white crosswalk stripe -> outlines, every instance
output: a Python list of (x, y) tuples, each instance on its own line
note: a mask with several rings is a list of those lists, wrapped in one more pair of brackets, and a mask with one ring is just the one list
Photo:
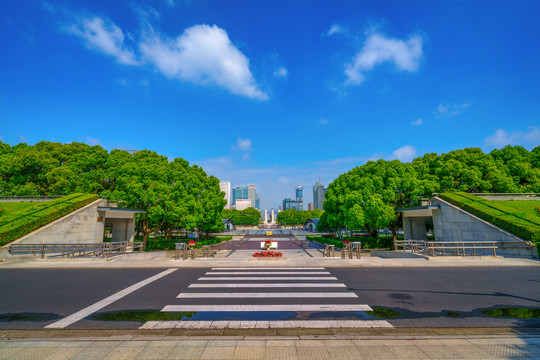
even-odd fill
[[(186, 329), (233, 328), (352, 328), (375, 327), (394, 327), (386, 320), (366, 320), (358, 319), (354, 313), (372, 311), (370, 305), (357, 303), (358, 295), (354, 292), (346, 289), (346, 285), (341, 282), (323, 267), (312, 267), (294, 268), (252, 267), (250, 268), (213, 268), (187, 287), (190, 289), (196, 288), (207, 292), (181, 292), (177, 297), (181, 303), (163, 306), (162, 312), (195, 313), (193, 320), (189, 319), (174, 321), (149, 321), (139, 328), (144, 329), (179, 328)], [(315, 320), (300, 320), (296, 319), (286, 320), (252, 320), (264, 316), (268, 318), (268, 313), (276, 313), (276, 317), (290, 317), (289, 313), (300, 313), (299, 317), (304, 318), (312, 313), (322, 313), (325, 319)], [(280, 289), (305, 288), (303, 292), (288, 292)], [(333, 319), (331, 314), (350, 317), (342, 320)], [(216, 320), (197, 320), (197, 313), (203, 313), (203, 318)], [(227, 314), (232, 314), (232, 319), (245, 316), (245, 320), (232, 320)], [(228, 289), (223, 292), (217, 289)], [(350, 320), (351, 315), (354, 320)]]

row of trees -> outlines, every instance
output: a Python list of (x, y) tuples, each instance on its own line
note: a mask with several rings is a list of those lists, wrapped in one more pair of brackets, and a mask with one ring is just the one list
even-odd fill
[(232, 220), (235, 225), (247, 225), (254, 226), (258, 225), (261, 219), (261, 215), (260, 211), (254, 208), (250, 207), (243, 210), (229, 209), (224, 209), (222, 213), (223, 219), (227, 219)]
[(223, 229), (222, 218), (222, 211), (226, 203), (223, 192), (219, 190), (219, 180), (213, 176), (208, 176), (198, 165), (190, 165), (186, 160), (178, 158), (171, 161), (166, 157), (147, 150), (139, 151), (132, 154), (126, 151), (116, 150), (108, 151), (99, 146), (91, 146), (80, 143), (63, 144), (48, 142), (40, 142), (33, 146), (19, 144), (12, 147), (0, 142), (0, 195), (52, 195), (79, 192), (100, 194), (109, 199), (118, 201), (120, 207), (141, 209), (147, 212), (138, 216), (137, 228), (146, 242), (149, 233), (158, 230), (165, 233), (169, 239), (174, 230), (199, 231), (199, 236)]
[(277, 220), (280, 224), (285, 225), (297, 225), (304, 224), (308, 219), (313, 218), (320, 218), (324, 210), (314, 209), (316, 210), (306, 210), (298, 211), (295, 209), (290, 209), (279, 212), (277, 216)]
[(531, 151), (519, 146), (507, 146), (502, 149), (496, 149), (487, 154), (477, 148), (468, 148), (439, 155), (431, 153), (415, 159), (410, 163), (403, 163), (397, 160), (390, 161), (380, 160), (375, 162), (371, 161), (346, 173), (341, 175), (330, 184), (325, 196), (324, 212), (318, 225), (318, 231), (337, 231), (343, 228), (359, 230), (367, 229), (371, 236), (376, 236), (378, 229), (390, 228), (395, 237), (400, 219), (395, 212), (396, 208), (419, 205), (422, 196), (430, 196), (433, 192), (462, 191), (473, 193), (490, 192), (540, 192), (540, 145)]

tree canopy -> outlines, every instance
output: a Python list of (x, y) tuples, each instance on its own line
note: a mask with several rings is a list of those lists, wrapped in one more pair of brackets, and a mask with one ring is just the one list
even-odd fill
[(314, 210), (306, 210), (298, 211), (295, 209), (290, 209), (279, 212), (277, 216), (277, 220), (280, 224), (285, 225), (300, 225), (305, 223), (308, 219), (313, 218), (319, 218), (323, 212), (323, 210), (316, 209)]
[(249, 207), (243, 210), (229, 209), (224, 209), (222, 215), (224, 219), (228, 219), (232, 220), (235, 225), (251, 225), (253, 226), (258, 225), (261, 219), (261, 215), (260, 211), (251, 207)]
[(137, 228), (144, 236), (145, 241), (149, 232), (159, 230), (170, 236), (174, 229), (179, 230), (197, 231), (201, 234), (222, 230), (222, 211), (227, 202), (219, 188), (219, 181), (216, 177), (207, 175), (204, 170), (196, 165), (189, 165), (188, 161), (178, 158), (171, 161), (166, 157), (149, 150), (138, 151), (132, 154), (126, 151), (118, 150), (107, 151), (100, 146), (91, 146), (81, 143), (62, 144), (42, 141), (33, 146), (19, 144), (12, 147), (0, 142), (0, 195), (59, 195), (77, 192), (100, 194), (106, 198), (117, 201), (120, 207), (125, 207), (141, 209), (147, 212), (138, 216)]

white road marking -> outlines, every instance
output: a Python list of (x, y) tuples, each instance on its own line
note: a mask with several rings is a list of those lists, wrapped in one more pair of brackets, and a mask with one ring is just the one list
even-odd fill
[(302, 281), (309, 280), (339, 280), (335, 277), (201, 277), (198, 279), (199, 281), (204, 280), (259, 280), (304, 280)]
[(179, 321), (149, 321), (138, 328), (141, 329), (174, 328), (222, 328), (220, 329), (229, 328), (394, 328), (387, 320), (296, 320), (274, 321), (203, 321), (181, 320)]
[(128, 287), (100, 301), (81, 310), (58, 321), (48, 325), (44, 328), (64, 328), (76, 322), (101, 309), (139, 289), (179, 269), (168, 269), (153, 276)]
[(241, 270), (325, 270), (325, 268), (323, 267), (238, 267), (236, 268), (213, 268), (210, 270), (215, 271), (225, 271), (232, 270), (230, 271)]
[(187, 287), (192, 288), (278, 288), (282, 287), (285, 288), (287, 287), (312, 288), (345, 287), (347, 286), (342, 283), (217, 283), (211, 283), (207, 284), (203, 283), (204, 284), (192, 284)]
[(278, 305), (273, 304), (269, 305), (226, 305), (222, 304), (220, 305), (167, 305), (160, 311), (165, 312), (233, 312), (242, 311), (253, 312), (255, 311), (260, 312), (289, 311), (296, 312), (300, 311), (317, 312), (335, 312), (358, 311), (372, 311), (372, 308), (367, 305), (361, 304), (315, 304), (311, 305), (307, 304), (300, 304)]
[(232, 293), (180, 293), (176, 298), (355, 298), (359, 297), (355, 293), (351, 292), (291, 292), (287, 293), (283, 292), (271, 293), (263, 293), (259, 292), (255, 293)]
[(208, 272), (204, 275), (259, 275), (257, 274), (266, 275), (273, 275), (271, 274), (280, 275), (288, 275), (292, 274), (307, 275), (330, 275), (330, 272), (321, 271), (317, 272), (301, 271), (296, 272), (284, 271), (239, 271), (235, 272)]

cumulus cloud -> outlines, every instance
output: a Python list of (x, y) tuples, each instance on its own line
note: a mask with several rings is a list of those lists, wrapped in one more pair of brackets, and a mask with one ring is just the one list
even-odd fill
[(325, 125), (329, 124), (329, 120), (324, 118), (321, 118), (319, 122), (320, 125)]
[(392, 157), (403, 162), (408, 162), (412, 160), (416, 155), (417, 150), (412, 146), (410, 145), (406, 145), (399, 148), (392, 152)]
[(261, 100), (267, 100), (268, 96), (258, 88), (249, 67), (249, 59), (232, 44), (226, 31), (216, 26), (196, 25), (185, 30), (183, 34), (174, 39), (167, 38), (153, 31), (146, 32), (140, 44), (140, 48), (145, 60), (155, 66), (161, 72), (168, 77), (203, 85), (212, 85), (227, 89), (231, 93)]
[(288, 73), (287, 69), (283, 67), (280, 67), (274, 71), (274, 77), (287, 77)]
[(246, 138), (247, 139), (238, 138), (238, 139), (236, 143), (233, 147), (234, 150), (244, 151), (248, 151), (252, 150), (252, 142), (250, 139)]
[(422, 118), (418, 118), (417, 120), (411, 122), (412, 125), (415, 126), (419, 126), (423, 124), (423, 120)]
[(422, 53), (422, 38), (419, 36), (412, 36), (406, 41), (392, 38), (388, 38), (381, 34), (376, 33), (369, 36), (365, 42), (361, 50), (356, 54), (351, 63), (347, 65), (345, 72), (347, 76), (346, 84), (361, 84), (365, 79), (363, 73), (382, 63), (387, 62), (393, 63), (398, 70), (412, 72), (417, 71)]
[(333, 24), (327, 32), (326, 35), (330, 36), (333, 35), (337, 34), (342, 33), (344, 32), (344, 28), (341, 26), (337, 24)]
[(436, 118), (441, 118), (446, 116), (450, 117), (455, 116), (461, 114), (462, 111), (470, 105), (468, 103), (456, 104), (445, 104), (439, 103), (439, 104), (436, 110)]
[(484, 147), (489, 149), (494, 148), (499, 148), (503, 147), (507, 145), (520, 145), (530, 147), (534, 147), (540, 145), (540, 128), (536, 126), (532, 126), (527, 129), (527, 131), (521, 131), (517, 130), (513, 131), (509, 131), (502, 129), (497, 129), (492, 135), (488, 136), (484, 139)]
[(127, 65), (137, 65), (138, 63), (132, 50), (128, 48), (124, 42), (125, 38), (123, 31), (115, 24), (111, 21), (95, 16), (91, 18), (80, 18), (76, 23), (71, 25), (68, 29), (71, 33), (85, 40), (85, 45), (89, 48), (99, 51), (114, 57), (119, 63)]

